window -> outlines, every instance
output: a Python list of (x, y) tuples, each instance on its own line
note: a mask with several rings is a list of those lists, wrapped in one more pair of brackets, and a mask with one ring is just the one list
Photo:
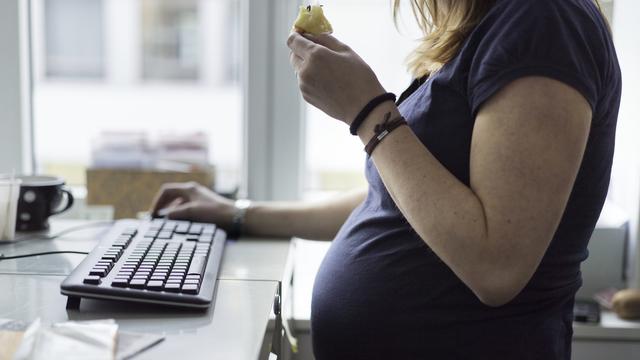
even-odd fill
[(88, 77), (93, 78), (103, 77), (104, 65), (103, 0), (56, 0), (43, 2), (44, 18), (40, 25), (44, 30), (45, 43), (44, 56), (46, 76), (53, 78), (57, 77), (64, 78)]
[(32, 23), (34, 78), (33, 96), (35, 157), (38, 172), (57, 174), (66, 178), (69, 184), (82, 186), (85, 182), (85, 171), (92, 163), (92, 152), (99, 140), (121, 134), (123, 140), (135, 138), (142, 143), (149, 143), (168, 134), (180, 141), (194, 137), (208, 148), (206, 160), (215, 166), (216, 186), (221, 191), (233, 190), (239, 184), (242, 165), (242, 88), (240, 80), (240, 17), (241, 0), (33, 0)]
[[(400, 32), (394, 25), (390, 0), (323, 0), (324, 10), (334, 29), (334, 35), (353, 49), (370, 65), (387, 91), (393, 92), (399, 95), (408, 85), (411, 79), (406, 69), (404, 60), (415, 45), (412, 39), (416, 37), (416, 28), (412, 28), (409, 21), (399, 23)], [(355, 137), (349, 136), (347, 127), (342, 123), (330, 118), (318, 109), (307, 104), (305, 112), (307, 117), (306, 148), (307, 152), (306, 167), (305, 192), (308, 197), (326, 192), (343, 190), (365, 185), (364, 170), (365, 154), (360, 140)], [(401, 12), (407, 20), (412, 20), (406, 16), (411, 16), (410, 9), (402, 7)]]
[(142, 0), (142, 60), (143, 78), (148, 79), (198, 79), (200, 71), (198, 22), (198, 4), (196, 0), (174, 1)]

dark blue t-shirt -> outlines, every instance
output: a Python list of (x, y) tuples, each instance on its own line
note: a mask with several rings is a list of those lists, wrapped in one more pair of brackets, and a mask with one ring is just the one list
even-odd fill
[(562, 220), (538, 269), (521, 293), (511, 303), (495, 308), (484, 306), (414, 231), (393, 202), (370, 158), (365, 167), (370, 189), (365, 201), (354, 210), (336, 237), (317, 275), (312, 302), (312, 338), (316, 359), (570, 359), (574, 294), (581, 285), (580, 264), (587, 256), (587, 244), (600, 213), (608, 189), (621, 87), (621, 76), (608, 27), (592, 0), (499, 0), (465, 41), (456, 57), (428, 79), (415, 81), (402, 97), (399, 108), (414, 132), (435, 157), (460, 181), (469, 185), (470, 146), (475, 116), (484, 102), (510, 82), (523, 76), (544, 76), (566, 83), (580, 92), (593, 108), (593, 118), (585, 154)]

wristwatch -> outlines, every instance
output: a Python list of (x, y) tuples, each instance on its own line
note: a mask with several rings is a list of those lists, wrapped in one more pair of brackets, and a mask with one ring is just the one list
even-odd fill
[(245, 217), (247, 212), (251, 205), (251, 201), (247, 199), (239, 199), (234, 202), (235, 211), (234, 215), (232, 219), (231, 232), (229, 235), (231, 237), (238, 238), (242, 233), (243, 228), (245, 221)]

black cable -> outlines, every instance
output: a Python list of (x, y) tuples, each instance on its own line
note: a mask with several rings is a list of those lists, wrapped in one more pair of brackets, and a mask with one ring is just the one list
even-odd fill
[[(53, 235), (38, 235), (21, 237), (16, 239), (16, 241), (21, 241), (25, 240), (29, 241), (34, 240), (52, 240), (69, 233), (90, 228), (101, 226), (113, 225), (114, 221), (101, 221), (72, 227), (61, 231)], [(70, 251), (53, 251), (49, 252), (32, 253), (13, 256), (6, 256), (0, 252), (0, 261), (5, 260), (32, 257), (44, 255), (63, 254), (80, 254), (85, 255), (89, 254), (88, 252)], [(7, 242), (3, 244), (11, 244), (16, 242)]]
[(64, 254), (77, 254), (86, 255), (90, 254), (88, 252), (72, 251), (53, 251), (49, 252), (46, 252), (34, 253), (12, 256), (5, 256), (2, 254), (0, 254), (0, 261), (5, 260), (22, 258), (39, 256), (43, 255)]

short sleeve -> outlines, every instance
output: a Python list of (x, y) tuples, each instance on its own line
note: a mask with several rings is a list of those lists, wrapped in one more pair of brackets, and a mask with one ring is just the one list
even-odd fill
[(500, 1), (475, 31), (481, 34), (475, 33), (477, 45), (470, 68), (468, 80), (468, 96), (473, 116), (476, 116), (482, 104), (509, 83), (519, 78), (529, 76), (544, 76), (563, 82), (580, 92), (588, 102), (595, 113), (601, 86), (601, 75), (599, 71), (599, 52), (603, 52), (604, 46), (597, 47), (602, 37), (602, 30), (598, 24), (600, 15), (586, 7), (579, 7), (571, 1), (529, 0)]

